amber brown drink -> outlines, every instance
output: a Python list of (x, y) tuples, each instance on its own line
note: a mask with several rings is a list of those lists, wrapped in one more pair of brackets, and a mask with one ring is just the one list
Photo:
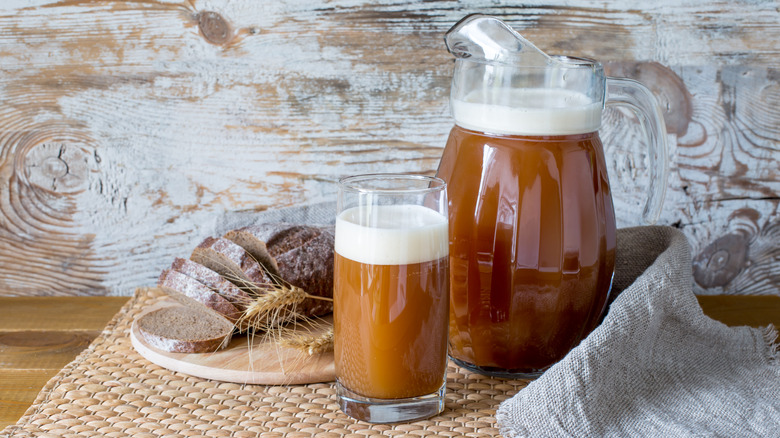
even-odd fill
[(430, 417), (443, 411), (445, 398), (449, 304), (448, 222), (445, 184), (441, 179), (425, 176), (395, 175), (360, 175), (339, 181), (339, 213), (336, 219), (334, 280), (334, 343), (337, 394), (341, 410), (354, 418), (375, 423), (393, 423)]
[(349, 389), (366, 397), (385, 399), (409, 398), (434, 393), (443, 385), (446, 365), (447, 343), (448, 259), (444, 257), (437, 260), (405, 265), (377, 265), (361, 263), (335, 254), (335, 311), (336, 316), (335, 335), (339, 340), (334, 353), (340, 382)]
[(560, 359), (597, 325), (610, 292), (615, 260), (615, 222), (601, 142), (596, 132), (573, 135), (535, 136), (490, 135), (455, 126), (452, 131), (437, 174), (448, 183), (451, 275), (450, 336), (450, 355), (457, 361), (475, 370), (496, 375), (533, 374), (545, 369)]

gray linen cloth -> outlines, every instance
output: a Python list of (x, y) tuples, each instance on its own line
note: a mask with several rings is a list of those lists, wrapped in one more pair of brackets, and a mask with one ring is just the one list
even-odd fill
[(336, 211), (336, 203), (332, 201), (328, 201), (304, 205), (267, 210), (259, 212), (255, 211), (229, 211), (217, 217), (211, 227), (203, 230), (210, 236), (222, 235), (228, 231), (250, 225), (268, 223), (282, 223), (316, 225), (331, 225), (335, 223)]
[[(617, 239), (616, 269), (613, 286), (613, 301), (602, 323), (568, 355), (512, 398), (502, 403), (496, 414), (502, 435), (510, 437), (780, 437), (780, 362), (775, 341), (777, 334), (771, 325), (763, 330), (746, 327), (731, 328), (704, 315), (692, 291), (690, 250), (685, 235), (672, 227), (639, 227), (618, 230)], [(216, 220), (208, 234), (220, 235), (229, 230), (256, 223), (279, 222), (314, 224), (333, 224), (337, 207), (333, 201), (261, 212), (230, 212)]]
[(508, 437), (780, 437), (780, 368), (774, 328), (729, 327), (704, 315), (692, 291), (690, 248), (683, 234), (671, 227), (639, 227), (618, 230), (614, 290), (617, 295), (602, 323), (568, 355), (512, 398), (502, 403), (497, 412), (497, 420), (502, 434)]

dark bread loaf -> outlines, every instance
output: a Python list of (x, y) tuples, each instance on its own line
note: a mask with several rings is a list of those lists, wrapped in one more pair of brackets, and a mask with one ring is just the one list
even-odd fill
[(188, 276), (208, 287), (218, 293), (229, 301), (237, 308), (243, 311), (252, 299), (250, 295), (225, 279), (215, 271), (188, 259), (176, 258), (172, 264), (170, 269)]
[[(333, 297), (334, 231), (332, 226), (326, 227), (286, 224), (264, 224), (245, 227), (226, 234), (226, 237), (242, 243), (247, 251), (251, 252), (261, 248), (268, 253), (274, 262), (279, 277), (282, 281), (298, 287), (312, 295), (329, 298)], [(332, 302), (326, 300), (306, 299), (297, 309), (303, 316), (315, 316), (332, 312)], [(260, 259), (264, 254), (251, 254), (256, 258)]]
[[(231, 334), (238, 327), (242, 332), (248, 328), (250, 321), (242, 317), (248, 303), (254, 298), (279, 285), (294, 285), (312, 295), (328, 298), (333, 297), (334, 227), (319, 227), (285, 224), (268, 224), (243, 228), (226, 233), (225, 238), (207, 238), (194, 249), (189, 260), (176, 258), (168, 270), (163, 270), (158, 282), (159, 286), (172, 297), (186, 305), (187, 311), (154, 312), (145, 323), (144, 336), (156, 347), (170, 351), (214, 351), (224, 335), (228, 323)], [(304, 316), (319, 316), (332, 311), (332, 301), (308, 298), (294, 308), (297, 314)], [(205, 313), (211, 316), (194, 325), (196, 335), (190, 336), (185, 327), (175, 327), (175, 333), (168, 333), (163, 327), (181, 325), (185, 319)]]
[(198, 353), (213, 352), (227, 345), (232, 335), (234, 327), (232, 323), (223, 317), (203, 307), (178, 305), (161, 308), (145, 314), (136, 321), (137, 326), (146, 341), (154, 347), (164, 351), (180, 353)]
[(326, 228), (301, 225), (291, 225), (287, 227), (275, 227), (276, 229), (269, 237), (266, 243), (269, 251), (272, 257), (276, 257), (280, 255), (300, 247), (319, 236)]
[(258, 263), (256, 259), (240, 246), (226, 239), (208, 237), (194, 249), (190, 257), (191, 260), (205, 266), (214, 271), (246, 292), (251, 296), (256, 296), (262, 293), (263, 285), (269, 285), (274, 284), (265, 269)]
[(241, 315), (241, 311), (226, 299), (203, 284), (194, 279), (176, 271), (170, 270), (164, 270), (161, 274), (158, 280), (158, 286), (170, 296), (180, 302), (186, 305), (193, 306), (201, 305), (216, 312), (228, 320), (232, 323), (236, 322)]

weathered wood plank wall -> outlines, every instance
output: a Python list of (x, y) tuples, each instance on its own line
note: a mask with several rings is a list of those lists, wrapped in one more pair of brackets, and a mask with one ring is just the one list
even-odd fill
[[(187, 256), (214, 216), (229, 210), (259, 210), (333, 198), (337, 177), (360, 172), (434, 172), (451, 123), (447, 101), (453, 61), (441, 42), (444, 31), (469, 12), (499, 15), (547, 52), (592, 57), (603, 61), (611, 74), (639, 78), (659, 95), (665, 108), (671, 147), (671, 178), (661, 223), (681, 227), (692, 243), (697, 293), (780, 294), (780, 170), (780, 7), (777, 1), (561, 1), (498, 2), (481, 0), (466, 3), (339, 0), (221, 1), (18, 1), (0, 3), (0, 292), (15, 295), (128, 294), (138, 285), (149, 285), (174, 256)], [(604, 128), (620, 226), (636, 224), (647, 175), (642, 147), (634, 127)], [(605, 117), (607, 125), (628, 117), (614, 110)]]

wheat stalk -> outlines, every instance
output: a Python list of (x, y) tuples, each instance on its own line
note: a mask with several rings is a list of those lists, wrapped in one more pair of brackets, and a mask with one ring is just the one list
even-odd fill
[(282, 325), (300, 316), (296, 311), (296, 307), (307, 298), (308, 294), (300, 288), (294, 287), (277, 286), (272, 288), (266, 289), (265, 293), (253, 299), (247, 306), (238, 322), (239, 324), (246, 322), (248, 325), (256, 330), (268, 330)]
[(295, 333), (287, 337), (280, 340), (279, 343), (281, 346), (293, 348), (306, 352), (309, 356), (333, 350), (334, 341), (334, 332), (332, 326), (324, 332), (318, 335)]
[(263, 292), (247, 304), (242, 316), (236, 323), (239, 326), (246, 325), (256, 330), (263, 331), (269, 331), (295, 320), (306, 319), (297, 310), (297, 306), (307, 299), (333, 300), (329, 298), (316, 296), (308, 293), (301, 288), (287, 284), (280, 284), (276, 285), (257, 285), (262, 288)]

